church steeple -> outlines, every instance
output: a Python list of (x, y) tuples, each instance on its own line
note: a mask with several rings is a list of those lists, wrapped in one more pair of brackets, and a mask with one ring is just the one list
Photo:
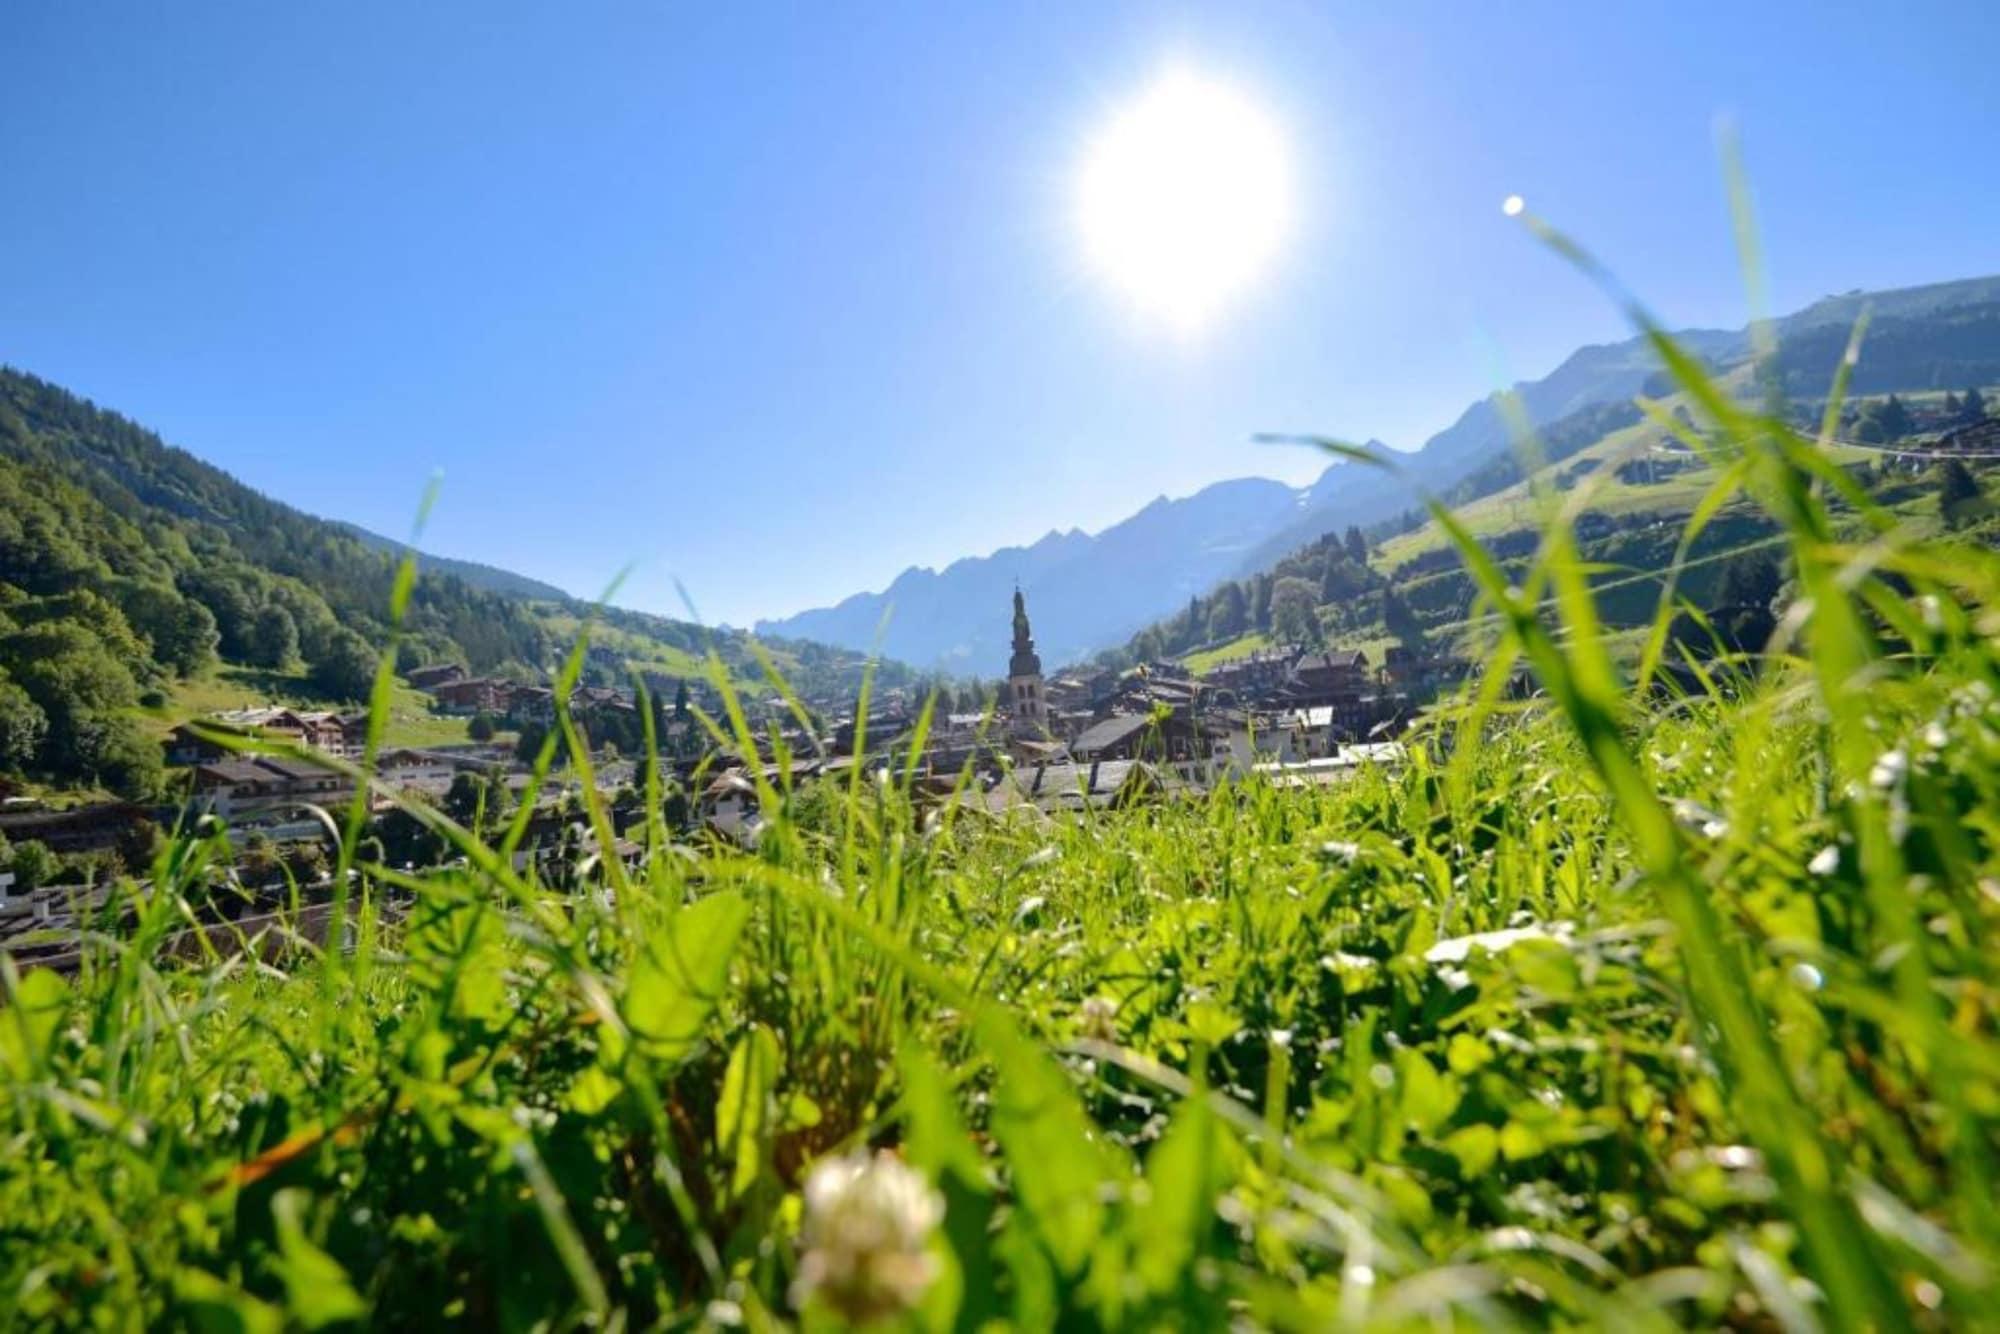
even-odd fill
[(1041, 667), (1034, 645), (1022, 590), (1017, 586), (1013, 595), (1013, 621), (1012, 654), (1009, 670), (1009, 677), (1040, 676)]
[(1023, 733), (1046, 732), (1047, 707), (1043, 692), (1040, 661), (1035, 649), (1023, 594), (1017, 584), (1013, 597), (1012, 650), (1009, 666), (1009, 699), (1011, 719), (1015, 729)]

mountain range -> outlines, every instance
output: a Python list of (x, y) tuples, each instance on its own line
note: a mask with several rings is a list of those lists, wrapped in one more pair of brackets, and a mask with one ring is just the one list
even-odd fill
[[(1028, 596), (1040, 652), (1051, 663), (1069, 662), (1124, 641), (1131, 633), (1226, 579), (1252, 574), (1330, 530), (1377, 521), (1413, 503), (1412, 483), (1444, 493), (1510, 452), (1513, 444), (1499, 394), (1478, 400), (1416, 451), (1401, 454), (1374, 440), (1366, 447), (1396, 461), (1406, 478), (1339, 460), (1303, 489), (1260, 477), (1222, 481), (1180, 499), (1157, 498), (1130, 517), (1099, 532), (1052, 531), (1034, 543), (958, 560), (940, 570), (911, 567), (878, 592), (857, 593), (832, 606), (756, 623), (756, 632), (812, 639), (962, 674), (995, 674), (1006, 660), (1009, 634), (1008, 598), (1017, 580)], [(1974, 309), (1982, 312), (1962, 365), (1939, 369), (1940, 387), (1965, 382), (1990, 360), (2000, 365), (2000, 349), (1987, 349), (1989, 312), (2000, 300), (2000, 275), (1901, 289), (1831, 295), (1776, 322), (1787, 388), (1826, 385), (1850, 328), (1864, 309), (1872, 313), (1876, 341)], [(1631, 401), (1660, 370), (1647, 342), (1637, 338), (1580, 348), (1542, 379), (1516, 384), (1513, 391), (1529, 422), (1540, 429), (1594, 406)], [(1684, 347), (1721, 368), (1750, 355), (1749, 330), (1688, 330), (1676, 334)], [(1893, 388), (1912, 383), (1906, 367)]]

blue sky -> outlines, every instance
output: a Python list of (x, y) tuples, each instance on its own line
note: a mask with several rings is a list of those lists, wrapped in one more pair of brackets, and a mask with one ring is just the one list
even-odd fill
[[(636, 561), (621, 601), (674, 612), (678, 575), (708, 618), (742, 623), (884, 584), (899, 570), (1121, 518), (1152, 498), (1251, 473), (1308, 480), (1314, 459), (1247, 443), (1256, 430), (1317, 430), (1415, 447), (1497, 379), (1542, 375), (1576, 345), (1622, 335), (1602, 300), (1500, 215), (1509, 192), (1584, 238), (1663, 313), (1682, 324), (1739, 325), (1743, 311), (1714, 151), (1714, 118), (1732, 113), (1747, 145), (1780, 309), (1833, 292), (2000, 270), (2000, 101), (1992, 93), (2000, 17), (1991, 4), (1851, 4), (614, 5), (127, 5), (29, 0), (0, 12), (0, 359), (89, 394), (288, 502), (400, 535), (432, 470), (445, 479), (426, 545), (592, 592)], [(1229, 81), (1277, 120), (1295, 158), (1294, 234), (1260, 285), (1196, 338), (1167, 336), (1107, 293), (1084, 265), (1070, 208), (1079, 153), (1092, 132), (1171, 61)]]

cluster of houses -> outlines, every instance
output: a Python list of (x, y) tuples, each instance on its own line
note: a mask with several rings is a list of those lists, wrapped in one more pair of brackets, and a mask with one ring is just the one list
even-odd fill
[[(997, 813), (1021, 806), (1051, 812), (1119, 805), (1184, 789), (1205, 789), (1230, 773), (1262, 772), (1291, 785), (1332, 781), (1364, 763), (1394, 763), (1400, 752), (1392, 738), (1427, 700), (1464, 678), (1466, 663), (1391, 647), (1378, 667), (1358, 650), (1268, 647), (1194, 675), (1180, 663), (1154, 662), (1124, 672), (1086, 667), (1043, 677), (1022, 595), (1016, 591), (1008, 682), (991, 712), (938, 712), (918, 742), (922, 701), (888, 690), (865, 716), (829, 701), (810, 701), (812, 723), (777, 705), (761, 711), (757, 754), (737, 754), (708, 745), (682, 746), (661, 761), (665, 788), (685, 794), (685, 819), (730, 838), (755, 839), (759, 783), (791, 783), (851, 774), (854, 766), (907, 762), (914, 747), (923, 793)], [(107, 804), (64, 812), (13, 812), (10, 838), (37, 837), (59, 852), (109, 846), (137, 819), (213, 815), (274, 840), (320, 837), (324, 826), (314, 811), (342, 811), (355, 797), (354, 765), (366, 750), (367, 715), (275, 707), (230, 712), (174, 728), (163, 744), (167, 761), (189, 773), (185, 806), (158, 810)], [(385, 810), (396, 791), (443, 797), (462, 774), (475, 773), (519, 788), (528, 775), (509, 750), (492, 744), (389, 748), (373, 760), (372, 803)], [(405, 677), (445, 714), (488, 714), (519, 725), (552, 717), (552, 688), (470, 675), (459, 665), (418, 667)], [(583, 685), (571, 701), (580, 716), (615, 714), (638, 707), (630, 691)], [(643, 789), (642, 775), (628, 762), (599, 764), (596, 779), (605, 791)], [(217, 732), (283, 740), (285, 754), (225, 744)]]
[[(224, 712), (198, 723), (184, 723), (173, 728), (163, 743), (166, 763), (189, 771), (189, 811), (194, 814), (213, 814), (242, 826), (266, 821), (276, 830), (291, 824), (303, 806), (338, 807), (351, 799), (355, 790), (346, 768), (317, 761), (314, 756), (353, 763), (364, 756), (368, 715), (304, 710), (273, 706)], [(497, 753), (485, 746), (438, 749), (394, 748), (376, 755), (376, 781), (384, 787), (443, 795), (459, 772), (491, 766)], [(286, 743), (302, 755), (256, 753), (223, 743), (223, 733)]]
[(1378, 668), (1357, 648), (1264, 647), (1197, 675), (1178, 662), (1155, 662), (1124, 673), (1065, 674), (1043, 681), (1022, 594), (1015, 594), (1015, 643), (1004, 704), (1005, 737), (1017, 763), (1140, 761), (1167, 766), (1188, 777), (1225, 768), (1328, 758), (1353, 745), (1382, 739), (1401, 729), (1430, 698), (1462, 681), (1470, 667), (1463, 660), (1390, 646)]
[(554, 717), (553, 689), (494, 677), (470, 675), (462, 665), (449, 663), (419, 667), (405, 674), (410, 685), (430, 696), (439, 713), (457, 716), (490, 715), (497, 718), (518, 721), (546, 721)]
[[(1395, 764), (1403, 752), (1394, 737), (1426, 702), (1464, 679), (1470, 667), (1463, 660), (1391, 647), (1378, 667), (1357, 649), (1264, 648), (1196, 675), (1177, 663), (1156, 661), (1125, 672), (1091, 668), (1043, 677), (1022, 593), (1014, 594), (1014, 638), (1006, 686), (993, 712), (934, 715), (916, 757), (922, 795), (993, 813), (1026, 806), (1048, 813), (1112, 806), (1212, 785), (1228, 774), (1262, 773), (1289, 787), (1340, 781), (1362, 764)], [(917, 739), (918, 704), (891, 693), (865, 717), (844, 717), (819, 739), (794, 726), (781, 733), (788, 754), (815, 757), (784, 770), (763, 757), (723, 757), (698, 795), (697, 814), (712, 829), (742, 841), (756, 836), (758, 787), (800, 782), (848, 770), (861, 754), (907, 760)]]
[[(552, 723), (555, 717), (555, 694), (552, 685), (524, 683), (497, 677), (469, 675), (463, 666), (454, 663), (418, 667), (404, 676), (411, 686), (429, 696), (436, 711), (447, 716), (487, 716), (514, 726)], [(637, 717), (638, 701), (635, 692), (628, 688), (581, 684), (569, 696), (569, 706), (576, 714), (623, 714)], [(590, 650), (590, 663), (622, 674), (624, 666), (613, 650), (598, 645)], [(658, 696), (676, 683), (648, 673), (647, 686)]]

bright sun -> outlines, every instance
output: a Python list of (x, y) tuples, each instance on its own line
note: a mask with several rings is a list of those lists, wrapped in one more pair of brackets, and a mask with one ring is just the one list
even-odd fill
[(1090, 263), (1146, 315), (1164, 321), (1183, 334), (1198, 330), (1266, 268), (1291, 227), (1292, 184), (1286, 147), (1276, 125), (1257, 105), (1229, 86), (1183, 69), (1167, 72), (1109, 122), (1087, 147), (1078, 184), (1078, 218)]

